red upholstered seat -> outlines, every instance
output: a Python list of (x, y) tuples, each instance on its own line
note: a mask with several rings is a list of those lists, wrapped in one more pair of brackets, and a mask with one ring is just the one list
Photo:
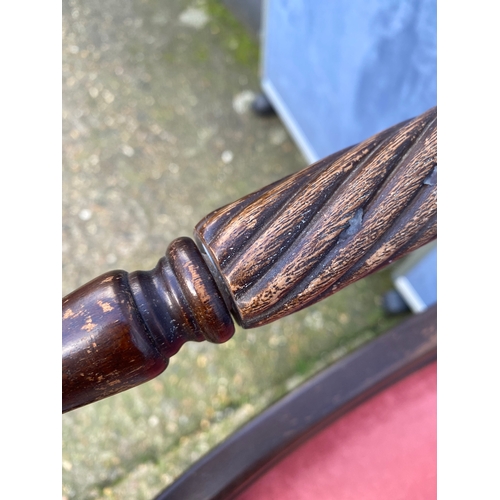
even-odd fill
[(339, 419), (290, 454), (254, 483), (237, 498), (241, 500), (321, 500), (326, 499), (349, 500), (431, 500), (437, 497), (437, 460), (436, 453), (437, 443), (436, 420), (437, 395), (436, 384), (436, 363), (434, 362), (379, 393)]

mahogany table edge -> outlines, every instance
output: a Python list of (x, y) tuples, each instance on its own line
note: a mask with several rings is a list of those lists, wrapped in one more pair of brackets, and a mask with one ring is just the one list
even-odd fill
[(321, 372), (287, 395), (242, 427), (192, 466), (171, 485), (156, 496), (154, 500), (174, 500), (178, 499), (203, 500), (230, 500), (239, 494), (281, 459), (342, 415), (386, 388), (431, 362), (437, 360), (437, 304), (422, 313), (412, 316), (382, 335)]

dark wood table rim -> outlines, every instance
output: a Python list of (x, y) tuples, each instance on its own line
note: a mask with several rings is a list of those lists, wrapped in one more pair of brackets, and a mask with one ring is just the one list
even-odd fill
[(158, 495), (154, 500), (209, 500), (234, 498), (260, 476), (294, 449), (335, 420), (365, 400), (437, 358), (437, 305), (424, 312), (410, 317), (388, 332), (323, 371), (274, 404), (240, 429), (198, 461), (172, 484)]

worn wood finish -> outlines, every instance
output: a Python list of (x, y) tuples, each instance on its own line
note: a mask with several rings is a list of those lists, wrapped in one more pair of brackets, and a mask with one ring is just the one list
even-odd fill
[(63, 298), (63, 351), (62, 362), (63, 384), (63, 413), (141, 384), (157, 376), (168, 366), (168, 358), (177, 352), (186, 340), (220, 342), (228, 340), (234, 334), (234, 324), (211, 275), (201, 255), (192, 241), (187, 238), (180, 238), (173, 242), (154, 270), (129, 273), (122, 271), (113, 271), (99, 277)]
[(196, 226), (195, 238), (209, 258), (214, 275), (232, 307), (232, 313), (244, 328), (258, 327), (304, 308), (381, 268), (437, 237), (437, 107), (422, 115), (386, 130), (361, 143), (326, 158), (298, 173), (209, 214)]
[(190, 238), (179, 238), (172, 243), (153, 271), (114, 271), (99, 277), (63, 298), (63, 411), (71, 410), (150, 380), (166, 368), (169, 359), (186, 340), (221, 342), (228, 340), (235, 333), (230, 311), (244, 328), (258, 327), (306, 307), (381, 268), (436, 237), (437, 162), (436, 158), (437, 110), (433, 108), (421, 116), (391, 128), (357, 145), (337, 153), (303, 170), (208, 215), (196, 226), (195, 235), (203, 256)]

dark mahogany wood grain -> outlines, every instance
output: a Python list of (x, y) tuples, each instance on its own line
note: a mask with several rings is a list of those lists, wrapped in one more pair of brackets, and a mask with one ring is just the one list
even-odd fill
[(63, 398), (63, 412), (68, 411), (135, 386), (155, 377), (166, 368), (168, 361), (148, 338), (147, 328), (138, 312), (131, 295), (126, 272), (114, 271), (95, 279), (63, 300), (63, 343), (62, 366)]
[(165, 255), (152, 271), (114, 271), (103, 275), (63, 298), (63, 411), (68, 411), (151, 380), (167, 367), (169, 358), (188, 340), (223, 343), (234, 334), (230, 311), (244, 328), (258, 327), (308, 306), (387, 265), (437, 237), (437, 112), (435, 108), (416, 118), (390, 128), (357, 145), (336, 153), (303, 170), (209, 214), (196, 226), (195, 236), (199, 249), (190, 238), (180, 238), (171, 243)]
[(385, 266), (437, 237), (437, 109), (433, 108), (420, 116), (384, 131), (361, 143), (324, 159), (296, 174), (209, 214), (196, 226), (195, 238), (210, 260), (213, 272), (232, 305), (232, 311), (238, 322), (245, 328), (261, 326), (306, 307)]
[(154, 270), (133, 272), (115, 271), (102, 275), (67, 296), (63, 300), (63, 346), (62, 367), (63, 389), (63, 413), (141, 384), (159, 375), (168, 366), (168, 358), (175, 354), (184, 342), (191, 340), (198, 341), (207, 340), (218, 343), (227, 341), (234, 334), (234, 324), (211, 275), (201, 255), (192, 241), (187, 238), (179, 238), (173, 242)]

